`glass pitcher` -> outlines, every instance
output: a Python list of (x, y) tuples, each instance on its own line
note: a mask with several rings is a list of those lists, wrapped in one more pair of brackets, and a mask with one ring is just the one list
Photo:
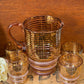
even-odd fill
[[(63, 23), (59, 18), (51, 16), (47, 15), (49, 16), (37, 16), (28, 18), (22, 23), (24, 24), (19, 23), (15, 23), (10, 25), (8, 29), (10, 38), (18, 45), (18, 47), (23, 49), (26, 48), (26, 52), (27, 52), (30, 65), (37, 74), (42, 75), (51, 74), (49, 73), (53, 72), (57, 62), (57, 60), (60, 54), (59, 55), (60, 51), (60, 44), (61, 34), (61, 30), (63, 26)], [(12, 30), (13, 26), (16, 26), (23, 27), (25, 34), (25, 43), (18, 42), (12, 35), (11, 28)]]

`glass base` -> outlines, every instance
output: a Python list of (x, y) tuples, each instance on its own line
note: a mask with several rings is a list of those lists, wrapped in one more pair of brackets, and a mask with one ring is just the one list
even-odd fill
[(71, 79), (64, 77), (60, 72), (59, 75), (61, 79), (61, 81), (65, 84), (77, 84), (77, 80), (79, 79), (80, 75), (78, 77), (74, 78), (69, 78)]
[(24, 84), (25, 80), (26, 81), (28, 73), (28, 70), (24, 75), (16, 76), (14, 76), (8, 73), (10, 82), (13, 84)]
[(30, 58), (29, 59), (30, 66), (32, 69), (32, 71), (39, 75), (48, 75), (52, 73), (54, 73), (52, 72), (56, 70), (57, 60), (58, 58), (55, 59), (50, 61), (45, 61), (41, 62), (43, 61), (40, 62), (33, 60)]

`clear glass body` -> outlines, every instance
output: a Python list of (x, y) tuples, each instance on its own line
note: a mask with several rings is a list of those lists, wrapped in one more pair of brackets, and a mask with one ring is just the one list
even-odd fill
[(18, 83), (24, 83), (26, 81), (28, 72), (28, 63), (27, 56), (23, 54), (23, 53), (19, 51), (18, 53), (20, 54), (16, 55), (18, 54), (15, 55), (14, 53), (14, 56), (12, 60), (9, 60), (8, 67), (8, 71), (9, 79), (13, 82), (17, 84)]
[(59, 57), (60, 49), (60, 42), (61, 34), (61, 30), (63, 26), (63, 22), (60, 22), (62, 21), (58, 18), (50, 16), (34, 16), (36, 17), (32, 17), (25, 20), (23, 24), (24, 26), (25, 33), (26, 43), (26, 48), (28, 49), (26, 49), (29, 59), (30, 66), (32, 67), (37, 74), (41, 75), (50, 74), (52, 72), (56, 65), (58, 57)]

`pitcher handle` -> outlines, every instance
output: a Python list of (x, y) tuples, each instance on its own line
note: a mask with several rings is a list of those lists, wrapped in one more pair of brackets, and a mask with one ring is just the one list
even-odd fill
[(23, 31), (24, 28), (22, 23), (14, 23), (10, 25), (9, 24), (8, 30), (8, 34), (10, 38), (18, 47), (18, 48), (22, 48), (20, 49), (25, 50), (26, 46), (25, 48), (25, 42), (17, 41), (13, 36), (11, 32), (11, 28), (12, 30), (13, 26), (17, 26), (21, 28)]

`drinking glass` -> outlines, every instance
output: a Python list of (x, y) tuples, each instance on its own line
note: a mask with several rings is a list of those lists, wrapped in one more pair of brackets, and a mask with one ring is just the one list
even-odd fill
[[(18, 45), (19, 45), (19, 49), (21, 45), (22, 49), (24, 49), (26, 46), (26, 53), (27, 51), (30, 66), (32, 67), (34, 72), (40, 75), (44, 75), (49, 74), (53, 72), (57, 63), (57, 60), (60, 54), (60, 44), (61, 34), (61, 30), (63, 26), (63, 22), (58, 18), (51, 16), (47, 15), (49, 16), (37, 16), (28, 18), (22, 23), (24, 24), (19, 23), (15, 23), (10, 25), (9, 28), (9, 35), (12, 40)], [(17, 41), (12, 35), (11, 28), (12, 30), (13, 26), (18, 26), (20, 29), (20, 27), (22, 28), (23, 27), (24, 28), (25, 36), (25, 42), (27, 43), (22, 43)]]
[(65, 54), (59, 57), (58, 61), (59, 65), (59, 69), (60, 67), (59, 71), (59, 75), (62, 79), (65, 84), (75, 84), (75, 82), (79, 79), (81, 71), (81, 68), (83, 63), (83, 59), (79, 56), (75, 54), (71, 53), (67, 54)]
[(24, 84), (25, 80), (26, 82), (28, 71), (28, 66), (29, 62), (28, 64), (28, 59), (25, 53), (23, 53), (23, 51), (16, 48), (15, 45), (14, 45), (10, 43), (9, 44), (9, 45), (6, 49), (6, 54), (8, 62), (8, 69), (9, 81), (13, 84), (20, 84), (18, 83), (22, 84), (20, 83)]
[(76, 42), (66, 42), (62, 45), (61, 50), (61, 55), (58, 60), (59, 71), (59, 75), (62, 80), (63, 83), (66, 84), (76, 84), (78, 79), (79, 79), (80, 75), (83, 62), (83, 60), (81, 56), (83, 51), (83, 49), (82, 45)]

